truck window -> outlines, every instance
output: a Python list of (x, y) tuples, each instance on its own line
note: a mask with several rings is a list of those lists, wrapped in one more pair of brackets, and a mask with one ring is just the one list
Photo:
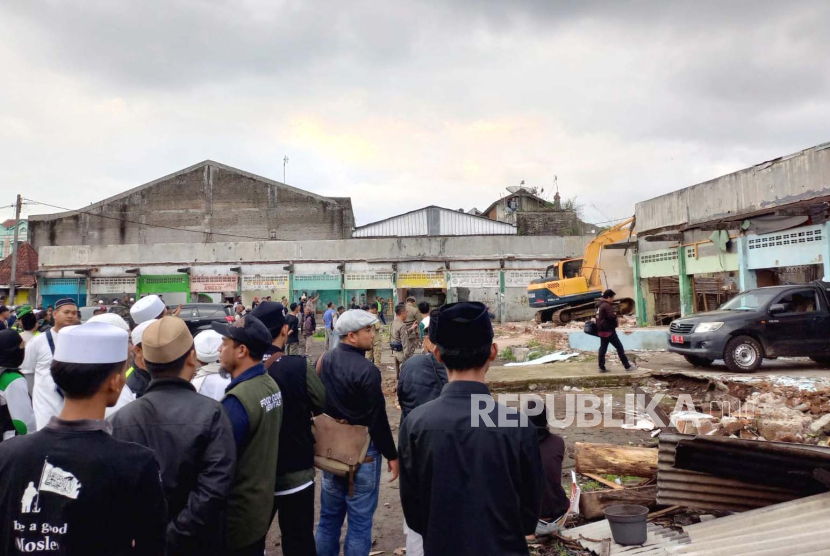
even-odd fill
[(547, 268), (545, 277), (552, 280), (559, 280), (559, 265), (552, 265)]
[(771, 289), (769, 290), (751, 290), (735, 297), (721, 306), (719, 310), (748, 311), (758, 311), (774, 298), (777, 292)]
[(787, 293), (775, 302), (785, 305), (787, 313), (797, 313), (814, 312), (818, 310), (818, 305), (815, 292), (812, 290), (799, 290)]

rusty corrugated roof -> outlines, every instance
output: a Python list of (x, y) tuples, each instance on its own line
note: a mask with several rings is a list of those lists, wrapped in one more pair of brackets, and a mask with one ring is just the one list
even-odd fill
[[(33, 288), (36, 284), (36, 278), (35, 273), (38, 267), (38, 254), (28, 242), (23, 242), (19, 244), (15, 284), (19, 288)], [(12, 256), (10, 255), (0, 262), (0, 286), (8, 287), (10, 280)]]
[[(794, 489), (782, 488), (771, 486), (767, 483), (758, 484), (675, 467), (675, 451), (679, 441), (695, 439), (693, 435), (662, 433), (659, 438), (658, 466), (657, 481), (658, 488), (657, 499), (658, 504), (683, 506), (701, 510), (717, 510), (741, 512), (763, 507), (798, 498), (805, 494)], [(749, 464), (736, 460), (732, 464), (737, 468)]]

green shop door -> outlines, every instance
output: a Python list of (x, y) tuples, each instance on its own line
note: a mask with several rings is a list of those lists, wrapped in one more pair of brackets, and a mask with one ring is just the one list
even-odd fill
[(154, 294), (162, 296), (166, 305), (176, 305), (180, 303), (190, 303), (190, 288), (189, 275), (183, 274), (175, 275), (143, 275), (139, 276), (137, 287), (137, 298), (149, 294)]

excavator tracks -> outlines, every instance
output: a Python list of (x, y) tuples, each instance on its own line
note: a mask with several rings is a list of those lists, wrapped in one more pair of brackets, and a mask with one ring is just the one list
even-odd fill
[[(584, 321), (594, 317), (596, 312), (596, 302), (591, 302), (578, 305), (558, 308), (544, 309), (537, 312), (535, 316), (536, 323), (551, 322), (558, 326), (565, 325), (576, 320)], [(613, 303), (618, 315), (628, 315), (633, 314), (635, 306), (634, 300), (630, 298), (620, 298)]]

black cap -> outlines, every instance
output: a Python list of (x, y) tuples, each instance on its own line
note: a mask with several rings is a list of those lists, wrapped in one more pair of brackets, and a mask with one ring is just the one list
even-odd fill
[(280, 331), (285, 323), (284, 308), (282, 303), (265, 301), (256, 306), (250, 314), (260, 320), (265, 327), (270, 331)]
[(61, 307), (67, 305), (77, 306), (77, 304), (74, 299), (68, 298), (63, 298), (61, 299), (60, 299), (55, 303), (54, 308), (56, 310)]
[(493, 330), (486, 306), (479, 302), (462, 302), (446, 305), (432, 312), (430, 317), (429, 334), (430, 341), (444, 348), (458, 348), (462, 349), (479, 347), (491, 344), (494, 336)]
[(272, 343), (272, 338), (270, 333), (263, 323), (255, 317), (249, 314), (241, 318), (232, 325), (221, 323), (213, 322), (211, 326), (217, 332), (221, 335), (234, 340), (247, 347), (252, 355), (261, 356), (265, 354)]

